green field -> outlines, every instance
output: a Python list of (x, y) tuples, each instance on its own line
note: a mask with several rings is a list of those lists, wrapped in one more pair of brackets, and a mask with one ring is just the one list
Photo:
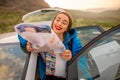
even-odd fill
[(74, 27), (87, 26), (92, 26), (90, 25), (96, 26), (96, 25), (101, 27), (106, 30), (111, 28), (112, 27), (116, 26), (116, 25), (120, 23), (109, 22), (101, 21), (95, 21), (83, 19), (75, 19), (77, 20), (73, 20), (73, 25)]
[(16, 11), (10, 10), (12, 11), (2, 8), (0, 8), (0, 35), (2, 33), (13, 32), (14, 30), (14, 26), (17, 24), (21, 22), (21, 17), (27, 12), (21, 11)]

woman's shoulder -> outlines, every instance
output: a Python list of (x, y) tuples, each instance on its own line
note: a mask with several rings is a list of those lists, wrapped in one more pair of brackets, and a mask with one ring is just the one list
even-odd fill
[(77, 36), (77, 30), (74, 28), (72, 28), (68, 33), (73, 37)]
[(67, 43), (72, 39), (76, 37), (77, 37), (77, 32), (73, 27), (71, 30), (66, 33), (65, 32), (64, 38), (64, 42)]

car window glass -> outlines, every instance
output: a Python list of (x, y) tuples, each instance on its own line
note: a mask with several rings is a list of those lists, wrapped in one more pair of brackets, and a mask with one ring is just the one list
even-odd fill
[(97, 36), (103, 32), (97, 27), (85, 27), (87, 28), (83, 27), (84, 28), (81, 27), (79, 28), (77, 28), (77, 32), (79, 37), (81, 40), (83, 46), (89, 42), (90, 41)]
[(21, 78), (23, 70), (25, 63), (25, 61), (27, 54), (24, 53), (22, 49), (21, 51), (20, 45), (17, 43), (10, 43), (6, 44), (0, 44), (0, 80), (21, 80)]
[(29, 15), (24, 18), (23, 22), (37, 22), (46, 21), (50, 21), (54, 18), (55, 14), (59, 11), (51, 10), (44, 10), (36, 12), (35, 12)]
[(119, 29), (115, 31), (114, 31), (103, 37), (97, 41), (92, 45), (84, 52), (82, 56), (78, 57), (76, 63), (77, 61), (78, 75), (78, 80), (82, 79), (89, 80), (97, 79), (102, 80), (115, 80), (116, 76), (118, 72), (120, 61), (120, 34), (119, 36), (120, 32), (120, 29)]

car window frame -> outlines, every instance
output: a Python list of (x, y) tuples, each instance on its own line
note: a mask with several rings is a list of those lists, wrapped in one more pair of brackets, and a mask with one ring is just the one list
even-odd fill
[(27, 70), (25, 78), (25, 80), (32, 80), (36, 79), (36, 73), (37, 65), (37, 61), (38, 57), (37, 56), (38, 54), (34, 52), (29, 53), (30, 55), (30, 57)]

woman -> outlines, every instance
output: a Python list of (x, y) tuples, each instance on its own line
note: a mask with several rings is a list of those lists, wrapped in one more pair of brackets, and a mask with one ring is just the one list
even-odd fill
[[(44, 59), (40, 54), (39, 59), (38, 66), (41, 79), (42, 80), (66, 80), (65, 71), (65, 67), (66, 69), (65, 65), (66, 61), (68, 61), (76, 54), (81, 50), (82, 46), (80, 40), (77, 35), (77, 33), (75, 29), (71, 29), (72, 25), (72, 19), (70, 15), (66, 12), (61, 12), (59, 13), (54, 17), (51, 27), (56, 34), (63, 43), (65, 45), (66, 49), (64, 52), (59, 55), (54, 53), (45, 52), (44, 55), (48, 57), (50, 58), (52, 55), (52, 59), (53, 57), (55, 61), (51, 62), (49, 62), (49, 65), (47, 60), (48, 58), (46, 60), (46, 57)], [(31, 45), (28, 41), (24, 39), (19, 35), (18, 36), (18, 37), (22, 46), (25, 47), (26, 47), (27, 51), (31, 52), (31, 51), (35, 50), (31, 47)], [(72, 46), (69, 45), (69, 42), (72, 42)], [(72, 51), (71, 52), (70, 47), (72, 47)], [(52, 66), (50, 68), (50, 70), (48, 66)], [(59, 71), (58, 67), (61, 68)]]

